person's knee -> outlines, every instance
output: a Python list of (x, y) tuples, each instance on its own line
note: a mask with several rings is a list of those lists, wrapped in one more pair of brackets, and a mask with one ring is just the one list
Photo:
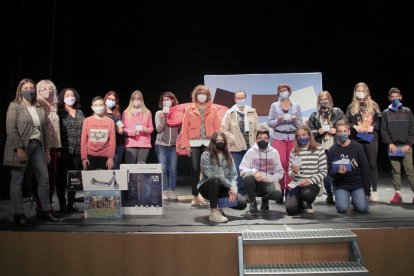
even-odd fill
[(335, 205), (338, 212), (341, 213), (346, 213), (349, 207), (350, 206), (344, 205), (346, 204), (341, 204), (337, 201), (336, 200), (336, 205)]
[(299, 206), (295, 205), (290, 205), (286, 204), (286, 211), (287, 215), (291, 216), (299, 214), (300, 212)]

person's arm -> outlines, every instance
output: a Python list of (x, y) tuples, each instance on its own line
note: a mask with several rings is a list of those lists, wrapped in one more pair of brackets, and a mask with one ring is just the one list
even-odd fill
[(414, 118), (413, 114), (411, 110), (406, 111), (410, 113), (409, 118), (409, 129), (406, 144), (410, 146), (411, 147), (413, 147), (414, 143)]
[(251, 167), (251, 161), (252, 149), (251, 149), (247, 151), (243, 158), (241, 163), (239, 167), (240, 175), (243, 177), (245, 177), (249, 175), (254, 175), (257, 171), (257, 169)]
[(82, 126), (81, 143), (81, 159), (82, 161), (87, 159), (88, 143), (88, 132), (89, 130), (88, 121), (86, 118), (83, 122)]
[(182, 149), (189, 147), (190, 147), (189, 140), (188, 132), (189, 130), (190, 115), (191, 105), (189, 105), (186, 109), (183, 118), (181, 135)]
[(232, 158), (232, 162), (230, 171), (228, 176), (228, 180), (230, 185), (232, 189), (236, 192), (238, 191), (237, 182), (238, 175), (237, 172), (234, 161)]
[[(162, 111), (157, 111), (155, 114), (155, 121), (156, 131), (159, 133), (163, 132), (165, 128), (166, 124), (166, 116)], [(164, 114), (162, 118), (161, 119), (160, 114)]]
[(278, 179), (275, 181), (279, 182), (278, 181), (283, 178), (285, 172), (283, 166), (282, 166), (279, 153), (276, 150), (277, 157), (275, 159), (275, 177)]
[(116, 142), (116, 134), (115, 125), (113, 120), (110, 120), (109, 133), (109, 146), (108, 157), (113, 158), (114, 158), (115, 154)]
[(277, 118), (276, 106), (276, 103), (273, 103), (270, 108), (269, 113), (268, 119), (267, 123), (270, 128), (275, 129), (280, 123), (282, 121)]
[(220, 120), (218, 116), (217, 108), (216, 108), (213, 106), (210, 107), (213, 109), (211, 113), (213, 117), (212, 120), (213, 118), (213, 125), (214, 131), (219, 131), (221, 128)]
[(295, 125), (298, 129), (303, 123), (303, 122), (301, 110), (300, 106), (298, 104), (294, 104), (296, 105), (296, 114), (295, 112), (296, 120), (294, 122)]
[(217, 173), (214, 168), (215, 168), (215, 165), (212, 164), (210, 160), (210, 156), (209, 152), (203, 152), (201, 156), (200, 166), (201, 166), (203, 174), (207, 176), (208, 178), (212, 177), (217, 176)]
[(391, 136), (388, 130), (388, 122), (387, 124), (388, 119), (388, 115), (386, 110), (385, 110), (381, 119), (382, 120), (381, 127), (381, 133), (382, 141), (388, 146), (391, 144), (393, 144)]
[(314, 184), (322, 183), (324, 178), (327, 176), (327, 160), (325, 152), (322, 148), (319, 152), (318, 159), (318, 173), (314, 174), (310, 179), (310, 181)]
[(153, 133), (154, 129), (153, 124), (152, 115), (151, 111), (148, 111), (148, 115), (146, 121), (146, 127), (147, 129), (146, 134), (150, 135), (151, 134)]
[(317, 139), (322, 136), (319, 131), (320, 128), (322, 127), (320, 122), (318, 119), (318, 112), (313, 112), (309, 118), (308, 122), (307, 120), (307, 125), (308, 125), (315, 139)]
[(12, 146), (13, 149), (16, 150), (19, 148), (24, 149), (25, 146), (23, 141), (18, 130), (18, 124), (19, 108), (17, 104), (13, 102), (9, 105), (6, 116), (6, 128), (7, 138), (10, 142)]
[(230, 110), (228, 110), (222, 120), (221, 124), (221, 128), (222, 132), (226, 135), (228, 142), (230, 145), (234, 144), (234, 136), (231, 131), (231, 125), (230, 118), (231, 114)]

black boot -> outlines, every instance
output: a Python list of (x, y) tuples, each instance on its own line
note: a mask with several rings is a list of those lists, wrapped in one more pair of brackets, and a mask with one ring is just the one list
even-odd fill
[(26, 227), (30, 227), (31, 225), (28, 221), (25, 215), (23, 214), (15, 214), (14, 217), (14, 224), (18, 226)]
[(249, 211), (250, 215), (251, 215), (255, 216), (259, 214), (258, 213), (257, 202), (256, 201), (252, 201), (250, 204), (250, 208)]
[(79, 208), (77, 207), (73, 201), (69, 201), (67, 205), (67, 211), (70, 212), (78, 212), (79, 210)]
[(263, 199), (262, 197), (262, 201), (260, 209), (262, 211), (269, 211), (269, 200), (267, 199)]
[(60, 220), (54, 216), (53, 212), (51, 211), (53, 210), (48, 210), (50, 211), (41, 211), (41, 218), (50, 222), (59, 222)]
[(285, 193), (285, 189), (283, 189), (281, 190), (282, 196), (276, 200), (276, 203), (279, 204), (283, 204)]
[(333, 198), (333, 194), (328, 194), (326, 199), (326, 203), (330, 205), (334, 205), (335, 203), (334, 199)]

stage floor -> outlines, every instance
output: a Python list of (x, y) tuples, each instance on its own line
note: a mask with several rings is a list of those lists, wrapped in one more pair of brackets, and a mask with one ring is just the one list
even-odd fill
[[(83, 219), (83, 203), (78, 201), (77, 205), (80, 209), (79, 213), (62, 214), (60, 223), (49, 223), (36, 218), (34, 208), (30, 208), (30, 202), (25, 198), (26, 214), (34, 226), (28, 228), (17, 227), (12, 224), (13, 218), (13, 210), (10, 200), (0, 201), (0, 231), (41, 231), (64, 232), (240, 232), (246, 230), (274, 230), (327, 228), (332, 229), (341, 229), (397, 227), (414, 227), (414, 214), (413, 193), (404, 177), (402, 193), (404, 203), (399, 205), (391, 205), (389, 202), (394, 193), (390, 173), (381, 172), (378, 185), (378, 190), (381, 202), (370, 204), (369, 214), (359, 214), (351, 211), (346, 214), (338, 214), (334, 206), (325, 204), (326, 196), (318, 197), (314, 205), (315, 214), (303, 214), (296, 216), (287, 216), (283, 205), (279, 205), (274, 202), (270, 202), (270, 211), (266, 213), (261, 213), (259, 217), (253, 218), (246, 214), (248, 208), (243, 211), (224, 209), (230, 221), (224, 224), (216, 224), (208, 221), (209, 207), (192, 207), (187, 203), (164, 201), (163, 215), (155, 216), (124, 216), (119, 219)], [(178, 181), (176, 191), (178, 195), (190, 195), (191, 187), (187, 182)], [(59, 209), (55, 197), (53, 206)], [(82, 193), (78, 192), (77, 197), (82, 197)]]

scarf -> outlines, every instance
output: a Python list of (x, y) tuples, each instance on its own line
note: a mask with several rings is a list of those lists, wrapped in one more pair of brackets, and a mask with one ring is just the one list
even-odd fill
[(394, 106), (391, 104), (389, 105), (389, 109), (392, 111), (396, 111), (402, 107), (402, 103), (400, 103), (396, 106)]
[(249, 127), (249, 123), (247, 115), (247, 111), (248, 107), (249, 106), (245, 105), (243, 111), (240, 110), (237, 106), (237, 104), (235, 104), (230, 110), (230, 112), (235, 112), (236, 120), (237, 122), (237, 112), (244, 114), (244, 128), (245, 132), (248, 132), (250, 130)]

